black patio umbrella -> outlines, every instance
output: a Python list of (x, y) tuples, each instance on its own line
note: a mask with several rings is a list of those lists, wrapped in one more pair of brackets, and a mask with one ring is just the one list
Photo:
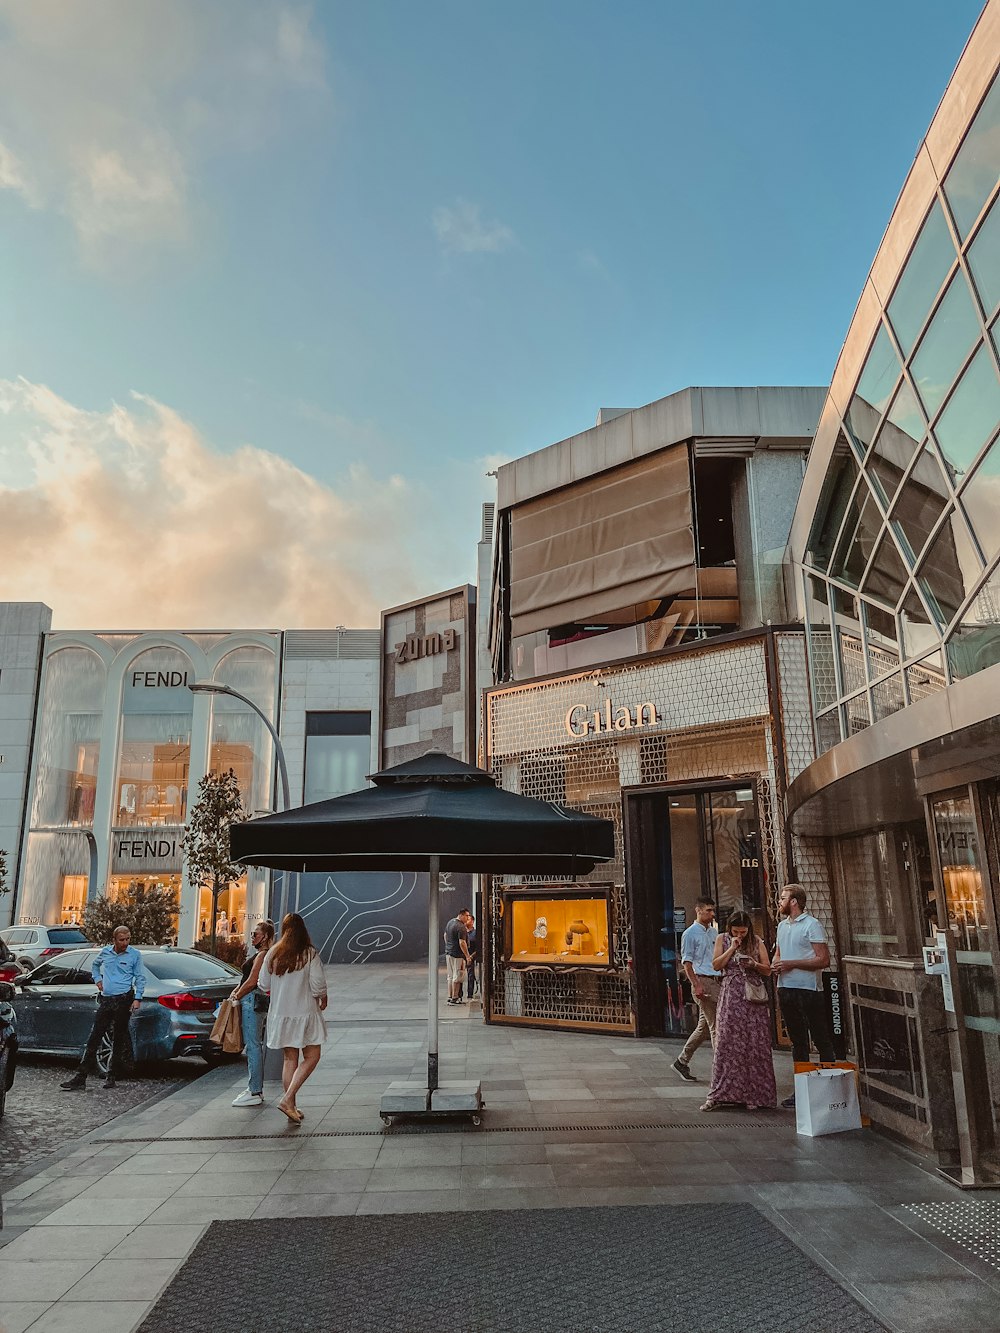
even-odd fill
[(438, 1043), (439, 876), (440, 870), (475, 873), (578, 876), (615, 857), (613, 823), (554, 803), (535, 800), (499, 789), (490, 774), (436, 751), (372, 775), (373, 787), (232, 826), (231, 853), (236, 862), (286, 871), (385, 870), (428, 871), (430, 876), (428, 924), (429, 964), (428, 1089), (437, 1088)]

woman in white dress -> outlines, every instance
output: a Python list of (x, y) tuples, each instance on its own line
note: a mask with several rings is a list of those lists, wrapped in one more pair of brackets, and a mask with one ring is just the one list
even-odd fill
[(285, 1095), (276, 1105), (294, 1125), (301, 1123), (303, 1116), (296, 1106), (296, 1093), (318, 1065), (327, 1030), (322, 1013), (327, 1007), (327, 991), (324, 970), (317, 951), (313, 946), (303, 919), (296, 913), (289, 913), (283, 919), (281, 936), (265, 957), (258, 980), (259, 987), (270, 995), (266, 1040), (269, 1048), (284, 1050), (282, 1078)]

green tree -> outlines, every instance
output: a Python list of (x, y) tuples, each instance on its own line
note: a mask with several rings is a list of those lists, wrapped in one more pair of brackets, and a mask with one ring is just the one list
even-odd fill
[(175, 936), (175, 923), (179, 908), (177, 891), (157, 883), (148, 883), (143, 880), (132, 880), (123, 894), (113, 899), (101, 895), (86, 905), (81, 924), (83, 931), (95, 942), (109, 942), (115, 928), (124, 925), (131, 930), (133, 944), (154, 946), (172, 942)]
[(193, 807), (181, 841), (190, 879), (200, 887), (210, 887), (212, 896), (211, 923), (211, 950), (215, 952), (219, 893), (244, 874), (244, 868), (230, 859), (230, 830), (233, 824), (245, 821), (248, 816), (243, 804), (235, 771), (231, 769), (220, 774), (209, 773), (199, 782), (198, 797)]

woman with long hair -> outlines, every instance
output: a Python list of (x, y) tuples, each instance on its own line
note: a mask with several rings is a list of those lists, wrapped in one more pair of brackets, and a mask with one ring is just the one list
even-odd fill
[(236, 1107), (250, 1107), (263, 1105), (264, 1029), (268, 1004), (266, 998), (257, 987), (266, 952), (274, 942), (275, 930), (271, 920), (262, 920), (254, 926), (251, 936), (251, 946), (242, 968), (242, 981), (229, 996), (230, 1001), (241, 1004), (242, 1030), (248, 1065), (248, 1086), (231, 1104)]
[(762, 978), (771, 972), (765, 944), (756, 936), (751, 917), (745, 911), (737, 910), (730, 916), (726, 932), (716, 939), (712, 967), (722, 975), (716, 1019), (712, 1085), (701, 1111), (712, 1111), (726, 1105), (742, 1105), (751, 1111), (776, 1106), (776, 1090), (771, 1047), (770, 1005)]
[(271, 995), (267, 1019), (267, 1044), (270, 1049), (283, 1049), (283, 1095), (276, 1105), (294, 1125), (304, 1118), (296, 1105), (296, 1094), (318, 1065), (327, 1028), (321, 1012), (327, 1008), (327, 991), (324, 970), (317, 951), (313, 946), (303, 919), (298, 913), (289, 913), (283, 918), (280, 940), (266, 953), (258, 984)]

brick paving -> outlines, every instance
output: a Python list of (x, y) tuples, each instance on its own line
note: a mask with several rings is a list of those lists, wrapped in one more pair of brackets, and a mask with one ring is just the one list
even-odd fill
[[(476, 1010), (447, 1011), (441, 1028), (442, 1078), (481, 1078), (488, 1108), (479, 1131), (460, 1123), (432, 1133), (417, 1124), (384, 1131), (377, 1117), (378, 1096), (393, 1079), (420, 1077), (425, 1067), (424, 981), (419, 967), (330, 968), (329, 1041), (318, 1071), (299, 1100), (307, 1121), (292, 1128), (274, 1107), (276, 1085), (268, 1083), (264, 1108), (238, 1111), (229, 1104), (246, 1076), (233, 1066), (219, 1069), (153, 1105), (139, 1108), (79, 1140), (63, 1159), (23, 1178), (5, 1194), (6, 1245), (0, 1248), (0, 1326), (7, 1333), (46, 1333), (91, 1324), (99, 1300), (102, 1333), (132, 1330), (144, 1320), (213, 1221), (242, 1221), (251, 1235), (258, 1219), (361, 1217), (634, 1207), (636, 1212), (708, 1205), (720, 1219), (736, 1205), (748, 1206), (834, 1281), (843, 1294), (845, 1319), (861, 1307), (892, 1330), (1000, 1329), (1000, 1274), (938, 1231), (923, 1235), (908, 1204), (955, 1200), (958, 1191), (869, 1131), (814, 1140), (797, 1136), (789, 1112), (698, 1114), (705, 1084), (686, 1086), (669, 1069), (680, 1043), (483, 1026)], [(725, 1277), (725, 1259), (708, 1236), (704, 1253), (714, 1281)], [(776, 1056), (780, 1096), (791, 1086), (789, 1060)], [(707, 1076), (709, 1056), (702, 1051), (694, 1067)], [(800, 1327), (817, 1328), (806, 1310)]]

